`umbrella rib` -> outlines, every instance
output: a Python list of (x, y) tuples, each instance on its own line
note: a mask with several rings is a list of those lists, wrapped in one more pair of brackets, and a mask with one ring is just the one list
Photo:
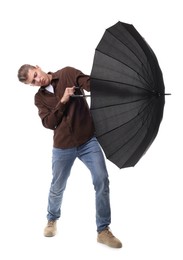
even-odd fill
[[(112, 156), (123, 147), (131, 140), (136, 136), (144, 125), (144, 124), (147, 120), (149, 115), (146, 117), (146, 119), (142, 125), (134, 135), (129, 139), (121, 146), (114, 152), (107, 156), (110, 157)], [(152, 101), (145, 107), (144, 108), (136, 117), (135, 117), (124, 124), (124, 125), (128, 123), (141, 114), (146, 108), (146, 107), (151, 105)], [(110, 132), (119, 128), (120, 127), (118, 127), (114, 129), (110, 131), (108, 132)], [(98, 137), (100, 137), (99, 135)]]
[[(153, 102), (151, 101), (152, 102), (148, 103), (147, 104), (143, 109), (142, 111), (141, 111), (134, 117), (128, 121), (124, 123), (124, 124), (112, 129), (113, 130), (111, 130), (106, 133), (109, 133), (121, 127), (122, 126), (123, 126), (130, 122), (136, 118), (141, 114), (142, 114), (145, 109), (149, 106), (151, 106), (149, 105)], [(99, 137), (105, 135), (103, 134), (101, 135), (97, 136)]]
[[(122, 126), (123, 126), (128, 123), (132, 120), (133, 120), (138, 116), (136, 116), (134, 117), (128, 121), (121, 125), (117, 127), (112, 129), (113, 130), (108, 131), (105, 133), (106, 134), (112, 132), (112, 131), (117, 129), (121, 127)], [(127, 111), (130, 112), (137, 109), (137, 107), (135, 107), (129, 110)], [(109, 117), (108, 116), (108, 120), (115, 118), (114, 117), (114, 115), (113, 115)], [(122, 110), (122, 112), (118, 114), (118, 116), (122, 116), (123, 112)], [(139, 107), (140, 107), (144, 106), (145, 102), (144, 103), (138, 106)], [(100, 135), (97, 136), (100, 137), (104, 135), (104, 134), (103, 134)], [(126, 104), (130, 103), (130, 104), (133, 102), (127, 102), (129, 103), (124, 103)], [(103, 107), (101, 109), (105, 108), (107, 107)], [(140, 114), (139, 112), (138, 115)], [(101, 121), (102, 123), (102, 120)]]
[(135, 56), (137, 58), (145, 69), (148, 76), (150, 76), (146, 68), (147, 67), (144, 67), (143, 62), (141, 60), (131, 48), (126, 44), (119, 39), (108, 29), (106, 31), (110, 34), (122, 44), (128, 48), (126, 49), (129, 49)]
[[(134, 136), (136, 136), (140, 130), (141, 130), (145, 123), (146, 122), (147, 122), (150, 117), (151, 114), (149, 113), (145, 119), (143, 124), (132, 138), (130, 140), (133, 138), (134, 138)], [(131, 158), (133, 156), (136, 151), (136, 150), (131, 154)], [(147, 133), (149, 130), (149, 124), (147, 127)], [(143, 140), (142, 138), (141, 143), (143, 142), (145, 137), (143, 137)], [(144, 149), (144, 154), (145, 152), (148, 148), (149, 147), (147, 147), (145, 151)], [(151, 144), (153, 139), (150, 140), (152, 141), (148, 144)], [(156, 129), (153, 129), (153, 134), (155, 130)], [(129, 158), (128, 160), (125, 162), (128, 162)], [(152, 107), (151, 111), (153, 109)], [(152, 104), (152, 101), (151, 102)], [(149, 105), (150, 107), (150, 104)]]
[(118, 61), (118, 62), (123, 64), (129, 68), (133, 71), (145, 81), (147, 85), (151, 88), (151, 86), (147, 80), (140, 74), (127, 64), (126, 63), (115, 58), (106, 53), (101, 51), (102, 50), (96, 49), (97, 51), (107, 56), (108, 57), (109, 57), (117, 61)]
[(91, 76), (91, 80), (92, 79), (105, 82), (115, 83), (123, 85), (127, 85), (131, 87), (137, 88), (138, 89), (142, 89), (150, 93), (154, 94), (154, 91), (152, 90), (137, 86), (138, 85), (134, 85), (127, 83), (120, 82), (111, 80), (104, 79), (106, 80), (97, 78)]
[[(97, 107), (97, 109), (99, 109), (113, 107), (120, 105), (129, 104), (135, 103), (143, 100), (146, 100), (146, 98), (140, 98), (142, 99), (138, 99), (131, 101), (127, 102), (117, 103), (113, 105), (108, 105)], [(90, 108), (91, 112), (92, 110), (96, 110), (96, 108), (92, 109), (94, 108)]]
[[(114, 104), (102, 106), (98, 106), (97, 109), (99, 109), (113, 107), (120, 105), (127, 104), (135, 103), (140, 101), (145, 100), (148, 98), (146, 97), (142, 98), (136, 99), (132, 101), (124, 102), (117, 103), (113, 105)], [(90, 109), (91, 111), (96, 109), (97, 108), (93, 108), (91, 107)], [(146, 89), (143, 89), (147, 91), (148, 92), (152, 92)], [(122, 84), (124, 83), (120, 83), (118, 84)], [(129, 85), (131, 84), (127, 84), (125, 85)], [(153, 91), (152, 93), (154, 94)], [(94, 77), (93, 79), (95, 79)], [(116, 81), (115, 83), (117, 83)], [(137, 88), (139, 88), (138, 86)]]

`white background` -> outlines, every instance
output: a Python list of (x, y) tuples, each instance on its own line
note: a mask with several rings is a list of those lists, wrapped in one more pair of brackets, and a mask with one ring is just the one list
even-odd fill
[[(0, 109), (1, 113), (0, 142), (1, 151), (0, 178), (0, 231), (1, 241), (0, 258), (4, 260), (17, 259), (83, 259), (139, 259), (143, 260), (160, 259), (183, 259), (182, 245), (183, 241), (183, 215), (182, 207), (183, 193), (182, 176), (183, 172), (182, 159), (183, 134), (182, 113), (182, 61), (183, 57), (182, 46), (182, 12), (181, 1), (141, 0), (128, 1), (108, 0), (89, 1), (85, 0), (71, 1), (7, 0), (0, 3), (0, 31), (1, 35), (0, 46), (1, 96)], [(48, 191), (51, 179), (51, 163), (52, 131), (43, 128), (34, 105), (34, 95), (37, 89), (21, 84), (17, 79), (17, 71), (22, 64), (27, 63), (38, 65), (45, 71), (54, 71), (68, 65), (75, 67), (90, 75), (95, 49), (105, 30), (119, 21), (133, 24), (150, 45), (156, 54), (163, 72), (166, 90), (172, 96), (166, 96), (166, 101), (163, 120), (157, 137), (148, 151), (135, 167), (120, 170), (106, 159), (110, 177), (112, 220), (111, 228), (115, 235), (122, 240), (123, 248), (115, 250), (96, 243), (96, 236), (94, 194), (90, 174), (84, 165), (76, 161), (64, 196), (62, 216), (58, 224), (58, 235), (53, 238), (44, 238), (43, 229), (46, 223), (46, 212)]]

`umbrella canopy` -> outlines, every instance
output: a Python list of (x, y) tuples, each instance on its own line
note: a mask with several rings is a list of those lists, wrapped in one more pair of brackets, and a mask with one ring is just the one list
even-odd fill
[(135, 28), (134, 26), (126, 23), (119, 22), (106, 30), (95, 51), (94, 59), (91, 74), (91, 111), (94, 121), (96, 132), (96, 136), (107, 158), (120, 168), (134, 166), (140, 159), (152, 143), (158, 132), (163, 115), (164, 106), (165, 100), (163, 76), (156, 57), (153, 51), (144, 39)]

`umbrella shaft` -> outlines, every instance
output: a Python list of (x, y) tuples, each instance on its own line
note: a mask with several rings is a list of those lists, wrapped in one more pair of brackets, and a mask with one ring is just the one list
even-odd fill
[(81, 95), (83, 94), (79, 95), (74, 95), (76, 94), (72, 95), (72, 97), (90, 97), (90, 95)]

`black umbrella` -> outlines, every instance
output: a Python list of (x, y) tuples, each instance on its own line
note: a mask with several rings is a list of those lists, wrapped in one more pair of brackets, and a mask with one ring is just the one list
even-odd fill
[(152, 143), (158, 132), (163, 115), (165, 99), (164, 95), (164, 84), (161, 70), (156, 57), (151, 48), (134, 27), (135, 26), (125, 23), (119, 22), (107, 29), (104, 34), (96, 49), (94, 59), (91, 75), (91, 112), (93, 117), (96, 130), (96, 136), (107, 158), (120, 168), (130, 167), (135, 165), (143, 155)]

